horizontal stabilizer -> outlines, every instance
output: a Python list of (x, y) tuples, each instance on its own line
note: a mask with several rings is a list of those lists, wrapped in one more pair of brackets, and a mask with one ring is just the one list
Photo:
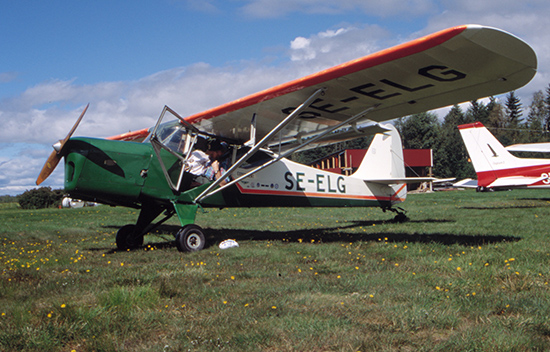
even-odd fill
[(448, 183), (456, 180), (456, 178), (445, 178), (443, 179), (436, 179), (432, 182), (435, 184)]
[(404, 177), (402, 178), (397, 178), (375, 179), (366, 179), (363, 181), (368, 182), (390, 185), (389, 184), (411, 183), (415, 183), (430, 182), (435, 181), (438, 179), (431, 177)]
[(453, 187), (470, 188), (477, 188), (478, 186), (477, 180), (471, 179), (472, 178), (468, 178), (461, 180), (453, 184)]
[(516, 176), (512, 176), (510, 177), (504, 177), (498, 178), (488, 186), (492, 188), (501, 187), (522, 187), (529, 186), (538, 182), (548, 179), (548, 177), (538, 177)]
[(520, 152), (540, 152), (545, 153), (549, 152), (550, 154), (550, 143), (530, 143), (526, 144), (517, 144), (505, 147), (507, 151)]

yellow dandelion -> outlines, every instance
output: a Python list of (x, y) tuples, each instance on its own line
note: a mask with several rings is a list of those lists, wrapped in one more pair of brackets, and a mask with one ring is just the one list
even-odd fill
[(66, 304), (61, 304), (61, 306), (59, 306), (63, 309), (66, 308)]
[(461, 267), (457, 267), (457, 271), (461, 271), (462, 270)]
[(270, 307), (274, 310), (278, 308), (275, 306)]

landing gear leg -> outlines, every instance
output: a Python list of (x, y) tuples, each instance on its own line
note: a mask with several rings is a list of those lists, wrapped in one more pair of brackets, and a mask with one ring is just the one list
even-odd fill
[(382, 209), (384, 212), (389, 211), (396, 213), (396, 215), (392, 221), (394, 222), (401, 223), (406, 222), (410, 220), (406, 214), (406, 211), (403, 209), (399, 207), (394, 208), (390, 207), (388, 208), (384, 208)]
[(138, 248), (143, 245), (145, 231), (152, 222), (163, 210), (163, 208), (151, 203), (144, 203), (136, 224), (132, 224), (126, 225), (119, 229), (116, 236), (116, 241), (117, 249), (122, 250), (129, 250)]

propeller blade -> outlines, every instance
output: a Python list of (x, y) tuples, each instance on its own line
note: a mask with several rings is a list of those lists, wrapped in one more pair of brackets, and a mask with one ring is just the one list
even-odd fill
[(44, 165), (36, 181), (36, 184), (39, 185), (46, 179), (48, 178), (50, 174), (54, 171), (59, 162), (64, 155), (63, 150), (66, 143), (70, 138), (80, 123), (89, 106), (89, 102), (77, 120), (68, 134), (63, 140), (60, 140), (60, 146), (59, 151), (54, 150), (50, 155)]
[(54, 170), (58, 164), (62, 157), (62, 155), (58, 153), (54, 150), (50, 155), (44, 165), (36, 181), (36, 185), (40, 185), (43, 181), (49, 177), (49, 176)]

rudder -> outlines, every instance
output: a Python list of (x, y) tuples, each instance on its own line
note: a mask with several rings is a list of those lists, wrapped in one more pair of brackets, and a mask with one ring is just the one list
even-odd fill
[(405, 170), (403, 158), (403, 152), (401, 140), (398, 132), (394, 126), (389, 124), (379, 125), (388, 130), (383, 133), (376, 134), (367, 151), (359, 167), (352, 176), (365, 180), (374, 179), (398, 179), (405, 178)]

